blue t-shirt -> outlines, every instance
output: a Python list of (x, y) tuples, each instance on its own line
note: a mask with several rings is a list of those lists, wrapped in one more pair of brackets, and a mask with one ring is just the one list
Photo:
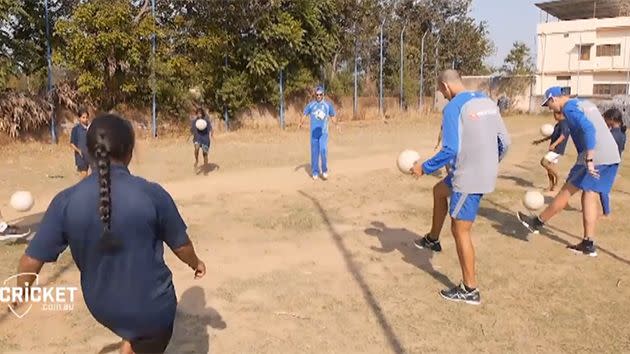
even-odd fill
[(622, 130), (622, 128), (613, 128), (612, 127), (611, 132), (616, 143), (618, 147), (619, 154), (621, 155), (623, 152), (625, 148), (626, 140), (626, 135), (625, 131)]
[(81, 286), (86, 305), (96, 320), (124, 339), (132, 339), (169, 329), (173, 325), (177, 301), (171, 273), (163, 258), (163, 244), (174, 250), (188, 243), (187, 228), (171, 196), (160, 186), (130, 174), (127, 168), (121, 165), (111, 165), (112, 234), (122, 242), (122, 249), (114, 253), (105, 253), (100, 250), (99, 243), (103, 230), (99, 212), (99, 186), (97, 173), (93, 173), (81, 182), (57, 194), (49, 206), (35, 236), (26, 250), (26, 255), (43, 262), (54, 262), (69, 245), (73, 259), (81, 273)]
[(578, 153), (577, 164), (584, 165), (587, 152), (590, 150), (594, 150), (594, 165), (606, 165), (619, 164), (620, 158), (615, 141), (600, 112), (597, 106), (588, 100), (570, 99), (563, 107), (562, 112), (569, 124), (570, 134)]
[(83, 158), (75, 151), (75, 161), (77, 164), (88, 160), (87, 138), (87, 134), (88, 128), (79, 123), (72, 128), (70, 141), (74, 145), (82, 152)]
[[(193, 142), (208, 146), (210, 145), (210, 133), (213, 129), (209, 119), (205, 116), (200, 118), (198, 117), (192, 120), (191, 130), (193, 137)], [(202, 130), (198, 130), (195, 124), (198, 119), (202, 119), (206, 121), (207, 125), (206, 129)]]
[(307, 105), (304, 110), (304, 115), (309, 116), (310, 120), (311, 134), (314, 137), (319, 137), (328, 133), (329, 122), (330, 118), (335, 116), (336, 114), (333, 104), (323, 100), (320, 102), (314, 100)]
[(462, 92), (455, 96), (445, 107), (443, 111), (442, 132), (442, 149), (433, 157), (425, 162), (422, 167), (425, 174), (430, 174), (448, 165), (453, 185), (453, 191), (472, 194), (483, 194), (492, 192), (495, 188), (498, 171), (498, 164), (506, 154), (511, 142), (503, 120), (496, 104), (481, 92)]
[(558, 121), (554, 127), (554, 130), (550, 138), (550, 144), (552, 144), (556, 141), (562, 136), (564, 136), (564, 140), (559, 144), (555, 147), (556, 148), (552, 151), (560, 155), (564, 155), (570, 134), (569, 124), (566, 119), (559, 122)]

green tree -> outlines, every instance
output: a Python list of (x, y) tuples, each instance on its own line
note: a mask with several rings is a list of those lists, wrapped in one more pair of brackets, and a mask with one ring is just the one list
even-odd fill
[(534, 72), (534, 67), (533, 60), (530, 53), (531, 53), (530, 48), (525, 43), (516, 41), (512, 48), (504, 60), (503, 71), (507, 74), (512, 76), (519, 75), (532, 75)]
[(95, 0), (79, 5), (69, 19), (59, 19), (55, 27), (63, 43), (63, 50), (55, 51), (55, 60), (76, 73), (78, 88), (81, 93), (107, 109), (121, 103), (134, 103), (147, 98), (150, 91), (148, 79), (150, 75), (150, 66), (147, 60), (150, 56), (150, 38), (155, 26), (148, 16), (137, 23), (134, 19), (134, 9), (129, 2), (122, 0)]

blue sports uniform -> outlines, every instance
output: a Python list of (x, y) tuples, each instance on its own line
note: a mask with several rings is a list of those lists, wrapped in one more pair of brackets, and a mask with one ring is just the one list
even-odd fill
[[(567, 181), (579, 189), (585, 191), (591, 191), (608, 194), (612, 187), (617, 171), (620, 160), (619, 152), (613, 137), (597, 107), (590, 101), (575, 99), (570, 99), (561, 110), (570, 126), (572, 140), (578, 153), (578, 157), (576, 163), (570, 171)], [(594, 150), (594, 164), (600, 176), (597, 178), (590, 175), (586, 164), (586, 155), (588, 150)]]
[(442, 148), (437, 154), (422, 165), (423, 173), (431, 174), (443, 167), (448, 166), (449, 174), (444, 181), (451, 190), (449, 213), (456, 220), (474, 221), (483, 195), (494, 191), (498, 172), (498, 165), (505, 155), (510, 144), (510, 139), (497, 105), (481, 92), (463, 92), (454, 97), (443, 110), (443, 131)]
[(82, 156), (78, 153), (74, 151), (75, 163), (78, 171), (87, 171), (89, 168), (89, 156), (87, 146), (87, 133), (88, 127), (84, 126), (79, 123), (72, 128), (70, 140), (72, 144), (76, 146), (81, 152)]
[[(626, 134), (622, 128), (612, 128), (610, 131), (617, 145), (620, 158), (625, 148), (626, 140)], [(600, 193), (600, 197), (603, 211), (604, 215), (608, 215), (611, 213), (610, 198), (609, 193)]]
[(550, 138), (551, 145), (556, 141), (563, 135), (565, 139), (561, 143), (556, 146), (553, 152), (559, 155), (564, 155), (570, 134), (570, 126), (566, 120), (563, 120), (556, 123), (554, 127), (554, 130)]
[(329, 122), (330, 118), (335, 116), (336, 114), (333, 104), (323, 100), (319, 102), (315, 100), (309, 103), (304, 110), (304, 115), (310, 118), (311, 157), (311, 163), (312, 175), (315, 176), (319, 175), (320, 171), (319, 161), (321, 156), (321, 173), (328, 173), (327, 159), (328, 155), (328, 148), (327, 150), (328, 140)]
[(148, 338), (164, 333), (170, 338), (174, 321), (177, 302), (171, 272), (163, 260), (163, 243), (173, 250), (189, 243), (186, 227), (171, 196), (160, 186), (130, 174), (129, 170), (121, 165), (111, 164), (112, 233), (124, 244), (118, 252), (111, 254), (102, 252), (98, 246), (103, 230), (99, 214), (99, 187), (98, 174), (94, 173), (76, 185), (61, 192), (53, 199), (44, 216), (38, 232), (26, 250), (26, 255), (43, 262), (54, 262), (69, 245), (73, 259), (81, 273), (81, 287), (86, 305), (95, 319), (121, 337), (130, 341)]
[[(200, 146), (203, 152), (206, 153), (209, 151), (211, 142), (210, 138), (210, 134), (213, 128), (209, 120), (205, 115), (201, 118), (197, 118), (193, 120), (191, 128), (191, 132), (193, 136), (193, 143), (198, 146)], [(202, 119), (206, 121), (207, 125), (206, 129), (200, 131), (196, 127), (195, 123), (198, 119)]]

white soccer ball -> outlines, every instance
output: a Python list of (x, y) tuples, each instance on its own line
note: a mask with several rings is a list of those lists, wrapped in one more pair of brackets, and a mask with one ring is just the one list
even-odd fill
[(541, 133), (544, 137), (548, 137), (552, 135), (554, 130), (554, 126), (550, 124), (545, 124), (541, 126), (540, 131)]
[(326, 115), (326, 113), (322, 110), (318, 110), (318, 112), (317, 110), (315, 114), (317, 118), (317, 119), (321, 120), (325, 119)]
[(207, 122), (203, 119), (197, 119), (195, 123), (195, 127), (199, 130), (202, 131), (206, 129), (207, 127)]
[(34, 199), (31, 193), (27, 191), (17, 191), (11, 196), (10, 203), (11, 207), (17, 211), (22, 212), (27, 212), (33, 207), (34, 203)]
[(543, 194), (536, 190), (533, 190), (526, 192), (523, 199), (523, 203), (526, 208), (532, 211), (539, 210), (545, 205), (545, 199)]
[(407, 174), (411, 174), (411, 170), (415, 162), (421, 159), (419, 153), (413, 150), (405, 150), (401, 152), (397, 160), (398, 167), (401, 172)]

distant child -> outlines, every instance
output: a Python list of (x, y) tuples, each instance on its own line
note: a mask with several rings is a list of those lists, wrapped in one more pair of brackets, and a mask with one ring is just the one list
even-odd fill
[[(211, 123), (209, 119), (205, 114), (204, 110), (201, 107), (197, 109), (197, 114), (192, 122), (191, 131), (193, 137), (194, 149), (194, 155), (195, 159), (194, 168), (197, 169), (198, 165), (198, 158), (200, 147), (203, 153), (204, 165), (205, 168), (208, 164), (208, 155), (210, 147), (211, 141), (211, 136), (213, 139), (213, 129)], [(206, 129), (200, 130), (196, 127), (196, 123), (200, 118), (206, 122)]]
[(80, 273), (82, 294), (87, 308), (94, 319), (123, 339), (119, 352), (124, 354), (143, 353), (163, 353), (170, 341), (176, 313), (177, 301), (172, 272), (164, 261), (164, 245), (171, 249), (175, 255), (193, 271), (197, 280), (206, 274), (205, 264), (198, 258), (187, 232), (187, 228), (172, 197), (162, 186), (131, 174), (128, 169), (135, 143), (135, 134), (129, 121), (112, 114), (95, 117), (87, 133), (88, 152), (94, 161), (94, 173), (73, 186), (62, 191), (54, 197), (44, 215), (38, 230), (19, 261), (17, 286), (24, 291), (33, 283), (45, 263), (55, 262), (68, 246)]
[(570, 132), (569, 123), (565, 120), (560, 118), (562, 113), (554, 113), (554, 118), (556, 122), (552, 135), (548, 137), (534, 141), (533, 144), (537, 145), (547, 140), (551, 141), (548, 151), (540, 162), (547, 172), (549, 180), (549, 186), (548, 191), (552, 192), (555, 191), (559, 180), (559, 176), (554, 166), (558, 164), (560, 156), (564, 155)]
[[(623, 116), (621, 111), (615, 108), (611, 108), (604, 112), (603, 116), (608, 127), (609, 127), (618, 148), (619, 154), (621, 157), (625, 148), (626, 140), (626, 127), (623, 121)], [(600, 199), (604, 216), (609, 216), (611, 212), (610, 201), (609, 193), (600, 193)]]
[(87, 145), (86, 138), (89, 125), (89, 112), (84, 108), (80, 108), (78, 112), (79, 122), (72, 128), (71, 135), (70, 144), (74, 152), (75, 162), (76, 167), (81, 179), (87, 178), (89, 167), (89, 160), (87, 150)]

